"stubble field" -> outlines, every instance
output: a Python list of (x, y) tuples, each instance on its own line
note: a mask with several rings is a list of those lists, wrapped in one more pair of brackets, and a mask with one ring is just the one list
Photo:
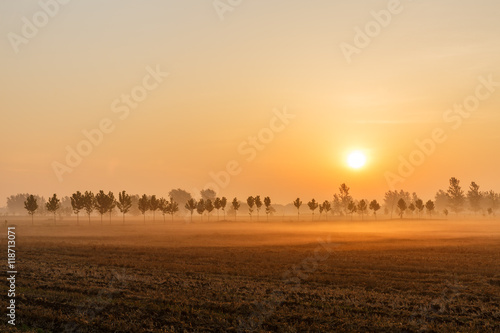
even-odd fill
[[(16, 226), (17, 273), (16, 288), (16, 328), (7, 325), (5, 314), (0, 327), (1, 331), (54, 332), (374, 332), (500, 332), (500, 220), (418, 220), (303, 222), (202, 222), (191, 223), (175, 222), (127, 221), (127, 225), (94, 222), (90, 227), (82, 219), (78, 228), (72, 220), (55, 226), (49, 221), (31, 226), (28, 220), (12, 221)], [(8, 285), (2, 283), (2, 300), (6, 305)], [(6, 249), (6, 227), (1, 232), (2, 248)]]

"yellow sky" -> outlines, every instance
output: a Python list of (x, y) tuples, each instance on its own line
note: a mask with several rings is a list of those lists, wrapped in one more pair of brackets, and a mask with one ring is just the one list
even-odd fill
[[(500, 190), (498, 143), (500, 139), (500, 69), (500, 26), (497, 1), (368, 1), (341, 2), (325, 1), (243, 1), (232, 7), (225, 1), (147, 1), (50, 1), (1, 2), (0, 6), (1, 62), (0, 128), (2, 159), (0, 166), (0, 207), (8, 195), (23, 192), (68, 195), (77, 190), (107, 190), (166, 195), (170, 189), (180, 187), (192, 192), (208, 184), (231, 164), (234, 171), (228, 182), (221, 181), (219, 194), (227, 196), (269, 195), (277, 202), (288, 202), (298, 197), (330, 200), (340, 183), (347, 182), (356, 198), (379, 198), (393, 186), (430, 198), (455, 175), (465, 188), (473, 179), (484, 189)], [(346, 155), (356, 148), (366, 153), (369, 162), (358, 171), (345, 167)], [(92, 151), (71, 166), (66, 162), (67, 146), (76, 151), (78, 147)], [(412, 170), (401, 169), (401, 158), (413, 161)], [(82, 131), (93, 132), (95, 144), (89, 143)], [(465, 103), (470, 110), (455, 111), (454, 106)], [(428, 143), (431, 138), (435, 143), (419, 148), (415, 141)], [(101, 127), (102, 138), (93, 130)]]

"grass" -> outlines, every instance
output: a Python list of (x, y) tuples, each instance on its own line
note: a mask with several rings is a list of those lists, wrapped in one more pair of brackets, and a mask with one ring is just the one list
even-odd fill
[[(284, 223), (231, 222), (184, 224), (179, 222), (153, 225), (102, 226), (30, 226), (31, 221), (18, 222), (17, 231), (18, 268), (17, 327), (11, 328), (3, 321), (0, 327), (3, 331), (54, 332), (297, 332), (500, 332), (500, 223), (496, 221), (379, 221)], [(331, 242), (321, 248), (317, 238)]]

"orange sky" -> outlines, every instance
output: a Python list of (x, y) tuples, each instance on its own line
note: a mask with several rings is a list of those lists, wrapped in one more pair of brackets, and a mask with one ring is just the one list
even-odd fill
[[(166, 196), (170, 189), (181, 187), (193, 193), (208, 184), (229, 165), (233, 175), (218, 185), (220, 194), (229, 197), (254, 195), (271, 196), (275, 202), (290, 202), (297, 197), (329, 200), (342, 182), (348, 183), (355, 198), (380, 198), (392, 187), (418, 193), (430, 199), (439, 188), (446, 188), (451, 175), (461, 179), (464, 187), (474, 180), (485, 190), (500, 190), (498, 142), (500, 119), (500, 42), (499, 4), (495, 1), (385, 1), (327, 2), (279, 1), (267, 2), (243, 1), (235, 7), (214, 7), (213, 2), (163, 1), (73, 1), (66, 4), (53, 0), (45, 11), (37, 1), (0, 3), (1, 55), (0, 143), (3, 158), (0, 167), (0, 207), (11, 193), (27, 192), (48, 196), (55, 192), (67, 196), (77, 190), (110, 190)], [(365, 167), (357, 171), (346, 166), (347, 153), (358, 148), (369, 159)], [(84, 152), (82, 157), (66, 160), (67, 148)], [(401, 169), (401, 158), (413, 161), (412, 170)], [(82, 131), (94, 133), (92, 144)], [(420, 149), (415, 141), (428, 144)], [(99, 128), (103, 138), (93, 130)]]

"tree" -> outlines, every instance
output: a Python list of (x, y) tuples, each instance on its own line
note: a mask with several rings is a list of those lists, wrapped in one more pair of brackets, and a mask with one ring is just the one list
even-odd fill
[(79, 191), (75, 192), (77, 193), (73, 193), (70, 199), (71, 199), (71, 204), (73, 211), (77, 216), (77, 225), (79, 225), (79, 212), (84, 209), (84, 195)]
[(197, 208), (196, 209), (198, 214), (200, 214), (201, 221), (203, 221), (202, 217), (204, 216), (202, 215), (206, 209), (205, 205), (205, 201), (202, 199), (200, 199), (197, 204)]
[(357, 206), (354, 201), (351, 200), (348, 204), (347, 207), (348, 212), (351, 214), (351, 222), (353, 219), (353, 215), (357, 210)]
[(46, 207), (47, 211), (52, 212), (54, 215), (54, 223), (56, 223), (56, 213), (57, 211), (60, 207), (60, 200), (58, 199), (56, 194), (53, 194), (53, 195), (46, 204)]
[(90, 224), (90, 217), (95, 207), (95, 199), (94, 194), (90, 191), (86, 191), (84, 195), (84, 208), (88, 216), (89, 222), (89, 226)]
[(463, 206), (465, 199), (464, 193), (460, 186), (460, 181), (454, 177), (453, 176), (450, 180), (450, 185), (448, 189), (447, 194), (449, 195), (450, 201), (450, 206), (453, 211), (458, 214), (459, 212), (463, 210)]
[(125, 214), (128, 213), (132, 206), (132, 200), (131, 196), (126, 193), (126, 191), (123, 191), (119, 193), (119, 199), (117, 203), (116, 204), (123, 216), (123, 224), (125, 224)]
[(340, 198), (339, 195), (335, 194), (334, 193), (333, 201), (332, 212), (333, 214), (337, 213), (340, 215), (344, 214), (343, 213), (343, 206)]
[(152, 195), (150, 199), (149, 200), (149, 211), (150, 209), (153, 213), (153, 223), (155, 220), (155, 213), (160, 207), (160, 203), (158, 199), (157, 200), (156, 195)]
[(300, 208), (302, 204), (302, 200), (301, 202), (300, 198), (297, 198), (293, 203), (296, 208), (297, 208), (298, 212), (298, 222), (300, 219)]
[(397, 206), (399, 210), (399, 214), (401, 219), (403, 218), (403, 215), (407, 208), (407, 205), (404, 199), (402, 198), (398, 200)]
[(144, 218), (144, 225), (146, 221), (145, 213), (150, 209), (150, 201), (147, 195), (146, 194), (142, 194), (144, 195), (139, 199), (138, 204), (138, 208), (142, 214)]
[(484, 203), (486, 209), (489, 210), (491, 209), (491, 213), (489, 213), (490, 215), (495, 213), (495, 212), (500, 206), (500, 194), (496, 193), (492, 190), (489, 191), (484, 193), (483, 196), (483, 205)]
[[(95, 199), (95, 207), (100, 214), (101, 216), (101, 224), (102, 226), (103, 218), (103, 214), (107, 213), (108, 211), (109, 213), (112, 208), (112, 204), (111, 197), (105, 194), (103, 190), (101, 190), (96, 194)], [(112, 199), (114, 202), (114, 195)], [(112, 194), (111, 191), (110, 194)]]
[(161, 198), (157, 200), (159, 201), (159, 209), (163, 216), (164, 224), (166, 221), (165, 215), (168, 214), (169, 214), (169, 209), (168, 202), (165, 198)]
[(358, 212), (361, 214), (362, 218), (363, 221), (364, 219), (363, 217), (366, 212), (368, 208), (367, 204), (365, 200), (362, 200), (358, 203), (357, 208)]
[(309, 208), (312, 212), (312, 221), (314, 221), (314, 215), (315, 211), (318, 207), (319, 205), (314, 198), (309, 202), (307, 203), (309, 204), (307, 204)]
[(446, 217), (448, 216), (449, 212), (446, 208), (443, 212)]
[(384, 197), (384, 201), (385, 207), (389, 210), (391, 215), (391, 219), (392, 219), (395, 206), (397, 209), (397, 204), (400, 199), (402, 199), (406, 202), (410, 202), (412, 199), (412, 197), (409, 192), (408, 192), (401, 190), (399, 192), (397, 191), (389, 191), (385, 193)]
[[(173, 198), (174, 201), (178, 203), (186, 203), (191, 199), (193, 198), (191, 194), (188, 192), (184, 190), (179, 188), (180, 189), (173, 189), (168, 193), (168, 197), (171, 198)], [(187, 207), (186, 210), (188, 210)]]
[(247, 202), (249, 211), (249, 215), (250, 215), (252, 221), (253, 206), (254, 208), (255, 202), (255, 198), (251, 196), (247, 198)]
[(241, 205), (240, 204), (237, 198), (235, 197), (232, 202), (232, 208), (234, 209), (235, 213), (235, 221), (237, 217), (237, 212), (239, 209)]
[(436, 193), (435, 198), (435, 208), (438, 210), (443, 210), (447, 208), (450, 204), (450, 199), (449, 194), (442, 190), (440, 190)]
[(205, 201), (210, 200), (213, 202), (216, 198), (216, 192), (212, 189), (205, 189), (200, 191), (201, 198), (205, 200)]
[(217, 197), (214, 202), (214, 207), (217, 211), (217, 215), (218, 221), (220, 220), (219, 217), (219, 210), (220, 210), (222, 206), (221, 199), (218, 197)]
[(259, 218), (260, 208), (261, 208), (263, 204), (259, 195), (255, 197), (255, 204), (257, 211), (257, 219), (259, 222)]
[(196, 201), (192, 198), (190, 198), (185, 205), (185, 208), (190, 212), (191, 216), (191, 221), (192, 223), (193, 213), (196, 208), (197, 210), (197, 205)]
[(325, 220), (328, 220), (328, 214), (332, 207), (330, 202), (327, 200), (325, 200), (322, 205), (323, 209), (325, 212)]
[(432, 216), (432, 212), (435, 208), (435, 205), (433, 201), (429, 200), (428, 200), (425, 205), (426, 208), (430, 216)]
[(476, 215), (479, 210), (481, 210), (481, 205), (483, 194), (479, 191), (479, 187), (475, 182), (471, 182), (471, 184), (467, 193), (467, 197), (469, 204), (470, 208)]
[(116, 201), (114, 195), (110, 190), (107, 195), (108, 205), (108, 209), (110, 220), (110, 225), (111, 223), (111, 218), (113, 209), (116, 207)]
[(419, 218), (421, 213), (425, 207), (422, 200), (421, 199), (417, 199), (415, 202), (415, 206), (418, 212), (418, 216)]
[(38, 208), (38, 205), (37, 200), (34, 195), (28, 195), (24, 204), (25, 209), (27, 210), (29, 215), (31, 215), (32, 219), (32, 226), (34, 223), (34, 217), (33, 217), (35, 212)]
[(264, 204), (266, 208), (267, 221), (269, 221), (269, 215), (272, 211), (271, 210), (271, 201), (270, 197), (265, 197), (264, 200)]
[(226, 218), (226, 213), (225, 209), (227, 205), (227, 199), (226, 197), (222, 197), (221, 200), (221, 208), (223, 211), (224, 217), (224, 221)]
[(373, 211), (375, 218), (377, 218), (377, 211), (380, 210), (381, 207), (377, 200), (372, 200), (369, 205), (369, 209)]
[(214, 209), (214, 206), (211, 199), (207, 199), (205, 204), (205, 208), (207, 212), (208, 220), (209, 222), (210, 214)]
[(22, 194), (12, 195), (8, 197), (7, 198), (7, 206), (8, 212), (14, 215), (23, 213), (25, 208), (24, 205), (25, 199), (31, 195), (27, 193), (26, 194)]
[[(345, 183), (344, 183), (340, 185), (339, 189), (340, 195), (339, 193), (339, 198), (344, 211), (347, 216), (347, 212), (349, 209), (348, 207), (351, 202), (352, 202), (352, 198), (349, 193), (350, 189)], [(351, 214), (351, 218), (352, 220), (352, 216)]]
[(408, 209), (411, 213), (413, 217), (413, 214), (416, 209), (416, 207), (414, 203), (410, 203), (410, 205), (408, 205)]
[(171, 215), (171, 219), (173, 223), (173, 220), (174, 214), (175, 214), (179, 211), (179, 207), (178, 203), (173, 200), (173, 198), (170, 198), (170, 201), (167, 206), (168, 208), (167, 212)]

